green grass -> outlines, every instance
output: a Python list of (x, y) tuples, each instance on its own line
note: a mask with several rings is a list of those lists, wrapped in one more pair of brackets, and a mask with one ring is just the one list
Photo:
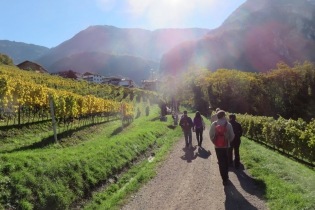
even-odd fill
[(252, 176), (256, 179), (258, 184), (260, 184), (261, 189), (264, 194), (264, 198), (267, 202), (270, 209), (273, 210), (285, 209), (294, 210), (298, 210), (315, 209), (315, 171), (290, 159), (268, 149), (246, 138), (242, 138), (242, 142), (240, 150), (241, 160), (249, 171)]
[[(26, 150), (31, 149), (51, 147), (55, 141), (52, 129), (52, 122), (49, 120), (46, 121), (33, 123), (23, 125), (21, 129), (15, 128), (18, 126), (8, 126), (0, 127), (0, 153), (14, 152), (20, 150)], [(81, 125), (77, 122), (68, 129), (62, 124), (57, 126), (57, 134), (59, 142), (61, 147), (67, 147), (72, 146), (81, 142), (81, 141), (86, 139), (81, 137), (86, 135), (86, 131), (89, 131), (88, 135), (92, 135), (100, 130), (97, 125), (103, 124), (109, 127), (109, 132), (113, 125), (109, 122), (118, 118), (114, 116), (115, 117), (107, 118), (102, 117), (100, 123), (94, 123), (90, 122), (85, 125)], [(107, 122), (108, 118), (110, 120)]]
[[(156, 175), (157, 166), (163, 163), (174, 143), (183, 135), (179, 126), (174, 131), (168, 132), (162, 137), (157, 139), (158, 148), (154, 150), (155, 156), (154, 161), (150, 162), (146, 159), (139, 164), (131, 167), (131, 169), (120, 178), (117, 183), (110, 185), (110, 187), (103, 192), (98, 193), (94, 194), (92, 199), (88, 205), (86, 205), (84, 209), (119, 209), (120, 205), (126, 202), (126, 197), (135, 192), (144, 184), (146, 183)], [(169, 121), (171, 125), (172, 122)]]
[[(151, 121), (152, 118), (157, 116), (157, 111), (154, 115), (147, 117), (141, 117), (123, 130), (120, 129), (121, 122), (117, 121), (96, 125), (82, 133), (83, 141), (74, 143), (65, 147), (61, 144), (54, 144), (44, 148), (34, 149), (30, 148), (23, 150), (0, 154), (0, 208), (9, 208), (12, 206), (18, 209), (68, 209), (72, 203), (82, 198), (86, 198), (92, 193), (90, 192), (109, 178), (118, 174), (127, 167), (131, 166), (133, 161), (151, 147), (155, 145), (159, 147), (166, 145), (171, 140), (178, 139), (182, 134), (180, 129), (171, 130), (167, 126), (172, 122), (160, 122), (159, 120)], [(141, 174), (135, 178), (138, 182), (129, 186), (139, 185), (145, 180), (145, 176)]]

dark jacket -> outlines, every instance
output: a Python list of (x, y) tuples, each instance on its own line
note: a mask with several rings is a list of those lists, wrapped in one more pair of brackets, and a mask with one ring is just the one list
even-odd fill
[(187, 118), (188, 124), (189, 122), (190, 130), (194, 125), (192, 119), (188, 116), (187, 115), (183, 115), (181, 119), (180, 120), (179, 125), (183, 128), (184, 119), (185, 121)]
[(234, 120), (230, 120), (229, 122), (230, 122), (233, 128), (233, 129), (235, 136), (232, 142), (234, 144), (240, 143), (240, 137), (241, 137), (243, 132), (242, 127), (238, 122)]

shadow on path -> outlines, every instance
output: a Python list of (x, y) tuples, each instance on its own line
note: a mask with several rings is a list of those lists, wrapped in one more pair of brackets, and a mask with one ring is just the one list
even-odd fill
[(236, 188), (233, 184), (233, 183), (229, 181), (228, 185), (224, 187), (225, 195), (226, 195), (225, 206), (225, 210), (257, 210), (257, 208), (247, 201), (247, 199), (243, 197), (243, 196)]
[(185, 147), (186, 148), (183, 148), (184, 153), (185, 151), (185, 155), (181, 156), (182, 161), (183, 160), (187, 160), (188, 163), (191, 163), (192, 161), (192, 160), (196, 159), (197, 155), (198, 154), (194, 154), (194, 152), (196, 149), (196, 147), (189, 148)]
[(260, 199), (263, 200), (263, 196), (267, 195), (266, 194), (266, 186), (265, 182), (261, 180), (255, 179), (249, 176), (244, 172), (245, 170), (245, 168), (243, 164), (240, 164), (239, 170), (233, 167), (229, 167), (229, 171), (235, 173), (239, 181), (242, 188), (248, 193), (256, 196)]
[(197, 156), (204, 159), (208, 159), (209, 158), (211, 154), (210, 150), (206, 151), (203, 147), (199, 147), (198, 152), (196, 154)]

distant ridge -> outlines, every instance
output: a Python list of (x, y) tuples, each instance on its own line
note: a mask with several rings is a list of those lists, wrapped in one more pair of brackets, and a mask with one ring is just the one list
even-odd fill
[(190, 66), (198, 66), (207, 68), (214, 71), (220, 68), (236, 69), (244, 71), (257, 72), (265, 72), (271, 69), (276, 68), (276, 64), (281, 60), (290, 65), (297, 61), (303, 62), (307, 60), (315, 63), (315, 29), (314, 25), (315, 17), (315, 6), (306, 0), (248, 0), (229, 16), (220, 27), (209, 32), (207, 36), (195, 41), (181, 43), (163, 55), (160, 66), (160, 71), (166, 74), (179, 74), (183, 71), (187, 70)]
[(112, 26), (102, 26), (98, 25), (96, 26), (91, 26), (80, 32), (70, 39), (51, 49), (44, 55), (36, 61), (48, 69), (49, 69), (54, 62), (64, 57), (70, 56), (70, 55), (82, 52), (101, 52), (117, 54), (125, 54), (142, 57), (148, 59), (159, 61), (162, 56), (162, 54), (166, 52), (176, 45), (184, 41), (198, 39), (207, 34), (211, 30), (195, 28), (187, 29), (161, 29), (152, 31), (134, 28), (119, 28)]
[(52, 64), (51, 68), (52, 72), (63, 70), (67, 70), (72, 69), (79, 73), (92, 72), (105, 76), (110, 77), (110, 76), (131, 78), (138, 86), (141, 86), (141, 80), (149, 77), (151, 69), (158, 69), (159, 65), (159, 62), (139, 57), (128, 55), (118, 55), (100, 52), (82, 52), (60, 59)]
[(42, 56), (49, 51), (49, 48), (32, 44), (27, 44), (22, 42), (18, 42), (6, 40), (0, 40), (0, 53), (8, 55), (13, 61), (15, 65), (16, 64), (20, 63), (26, 60), (30, 60), (33, 61), (37, 59)]

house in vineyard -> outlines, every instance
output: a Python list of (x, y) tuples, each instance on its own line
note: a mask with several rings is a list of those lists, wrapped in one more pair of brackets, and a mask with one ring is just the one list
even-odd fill
[(33, 71), (39, 73), (47, 73), (49, 72), (40, 65), (40, 64), (26, 60), (26, 61), (23, 62), (17, 65), (18, 68), (29, 71)]
[(136, 87), (136, 85), (134, 81), (130, 79), (114, 77), (111, 77), (107, 78), (103, 78), (102, 84), (108, 84), (117, 86), (121, 86), (131, 88)]
[(65, 70), (67, 71), (62, 71), (51, 73), (51, 75), (58, 76), (62, 76), (60, 77), (66, 78), (79, 79), (77, 80), (81, 79), (82, 75), (83, 74), (70, 70)]
[(82, 75), (82, 79), (88, 81), (88, 82), (92, 82), (100, 84), (102, 83), (103, 77), (102, 75), (97, 74), (89, 72), (87, 72)]
[(153, 70), (152, 69), (150, 75), (149, 79), (143, 79), (142, 81), (143, 89), (146, 90), (157, 91), (158, 87), (159, 87), (160, 81), (158, 81)]

